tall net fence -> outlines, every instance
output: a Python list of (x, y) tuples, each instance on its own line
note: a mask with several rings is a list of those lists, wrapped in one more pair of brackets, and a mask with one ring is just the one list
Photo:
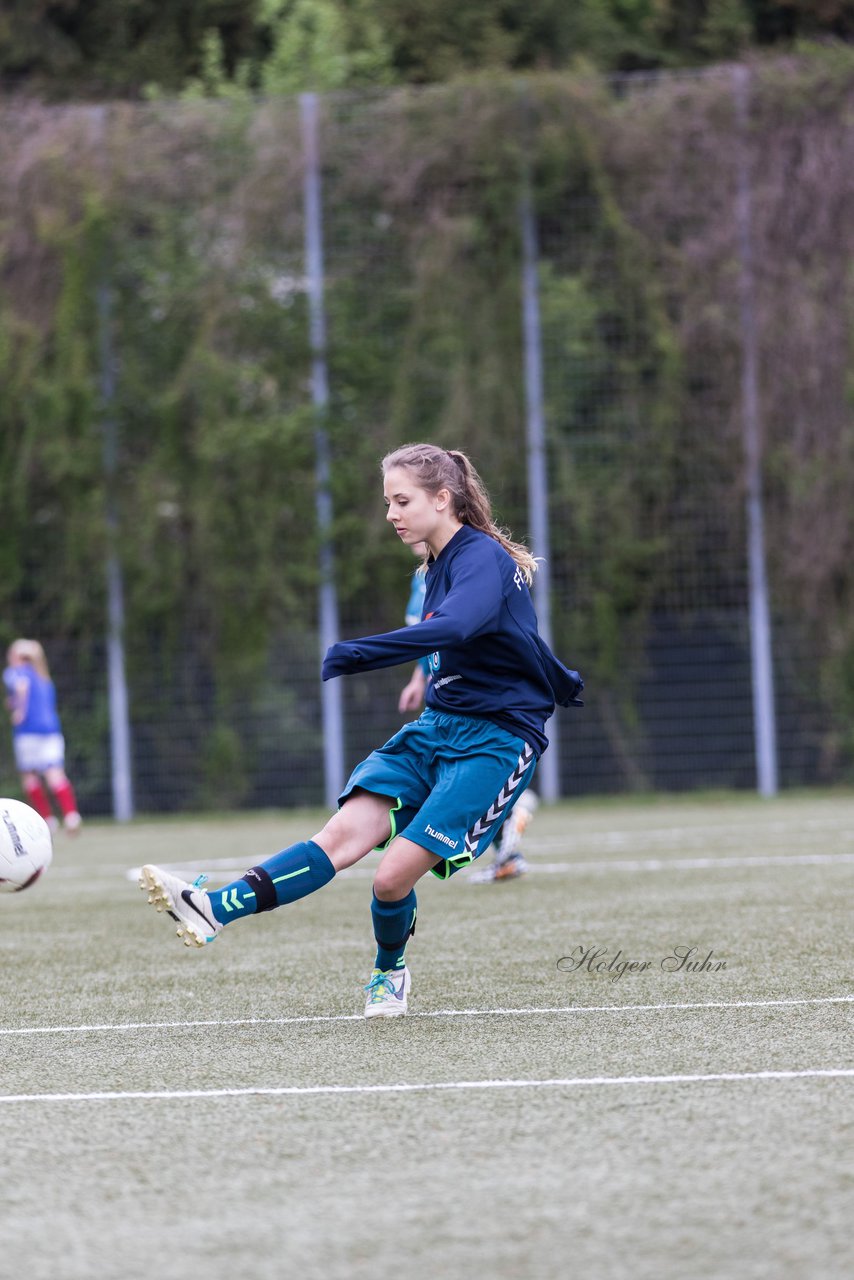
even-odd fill
[[(32, 633), (45, 645), (59, 692), (72, 772), (88, 812), (111, 811), (104, 564), (113, 555), (122, 575), (135, 801), (140, 811), (319, 803), (324, 793), (317, 603), (316, 430), (329, 439), (336, 594), (344, 637), (401, 626), (413, 564), (385, 524), (377, 460), (402, 441), (424, 439), (468, 451), (488, 484), (499, 520), (524, 539), (530, 530), (523, 296), (523, 219), (533, 226), (546, 445), (553, 646), (589, 683), (585, 710), (559, 713), (561, 794), (756, 785), (748, 564), (745, 362), (751, 341), (758, 352), (760, 437), (780, 781), (787, 786), (850, 778), (854, 700), (852, 338), (854, 71), (844, 60), (755, 70), (746, 84), (730, 67), (692, 76), (564, 80), (327, 97), (318, 104), (328, 413), (314, 413), (305, 236), (306, 137), (299, 101), (65, 108), (0, 106), (0, 336), (5, 640)], [(346, 767), (398, 728), (397, 695), (409, 672), (402, 668), (347, 679), (343, 687)]]

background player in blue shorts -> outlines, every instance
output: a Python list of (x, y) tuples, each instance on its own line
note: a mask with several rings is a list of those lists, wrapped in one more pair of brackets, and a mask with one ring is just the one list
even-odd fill
[(173, 916), (186, 945), (205, 945), (230, 922), (295, 901), (316, 890), (380, 845), (385, 852), (375, 872), (371, 910), (378, 953), (367, 988), (366, 1017), (405, 1014), (411, 981), (404, 950), (417, 921), (415, 885), (428, 871), (444, 880), (483, 854), (531, 781), (538, 757), (548, 744), (543, 728), (555, 705), (579, 705), (583, 680), (554, 656), (539, 635), (529, 587), (536, 564), (530, 552), (496, 527), (486, 490), (465, 454), (417, 443), (389, 453), (382, 462), (387, 518), (406, 545), (426, 542), (429, 552), (423, 620), (414, 626), (332, 645), (323, 663), (322, 679), (409, 662), (428, 653), (431, 673), (425, 711), (355, 768), (339, 801), (339, 809), (312, 839), (297, 843), (247, 871), (239, 880), (209, 893), (155, 866), (143, 866), (140, 883), (153, 905)]
[(13, 734), (13, 748), (23, 791), (28, 803), (55, 829), (59, 825), (49, 800), (52, 793), (60, 810), (66, 830), (75, 835), (80, 830), (81, 821), (74, 790), (65, 772), (65, 743), (57, 710), (55, 689), (42, 645), (34, 640), (19, 638), (8, 648), (7, 665), (3, 677)]

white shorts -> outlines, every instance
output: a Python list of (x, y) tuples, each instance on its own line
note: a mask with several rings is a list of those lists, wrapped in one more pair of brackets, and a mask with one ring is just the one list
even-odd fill
[(42, 773), (53, 767), (64, 768), (65, 745), (62, 733), (52, 734), (13, 734), (13, 742), (16, 765), (19, 772), (33, 772)]

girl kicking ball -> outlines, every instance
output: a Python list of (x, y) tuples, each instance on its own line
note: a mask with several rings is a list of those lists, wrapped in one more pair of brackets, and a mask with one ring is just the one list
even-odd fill
[(556, 705), (580, 705), (581, 677), (558, 661), (540, 637), (529, 588), (537, 565), (531, 553), (495, 525), (487, 492), (467, 455), (425, 443), (400, 447), (382, 460), (386, 517), (403, 543), (426, 543), (427, 567), (424, 621), (391, 632), (334, 644), (326, 654), (322, 679), (411, 662), (428, 654), (431, 673), (424, 712), (355, 768), (340, 798), (338, 810), (311, 839), (295, 844), (248, 870), (240, 879), (212, 892), (190, 884), (155, 866), (143, 867), (140, 884), (159, 911), (166, 910), (178, 923), (177, 935), (189, 946), (211, 943), (226, 925), (286, 905), (316, 891), (379, 846), (385, 851), (374, 876), (371, 910), (377, 949), (374, 968), (367, 985), (366, 1017), (404, 1015), (411, 983), (404, 952), (416, 923), (416, 883), (429, 871), (444, 881), (482, 855), (532, 780), (538, 758), (548, 744), (543, 728)]

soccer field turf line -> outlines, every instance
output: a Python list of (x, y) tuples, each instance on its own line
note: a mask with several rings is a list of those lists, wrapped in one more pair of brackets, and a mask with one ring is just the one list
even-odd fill
[(606, 871), (655, 872), (665, 870), (698, 870), (767, 867), (854, 864), (854, 854), (812, 854), (733, 856), (680, 859), (595, 860), (548, 863), (529, 862), (528, 870), (536, 873), (561, 874), (592, 871)]
[[(854, 1003), (854, 994), (826, 997), (751, 1001), (685, 1002), (633, 1005), (609, 1005), (506, 1008), (422, 1011), (408, 1013), (408, 1019), (566, 1015), (600, 1013), (629, 1013), (726, 1009), (779, 1008)], [(13, 1028), (0, 1028), (0, 1035), (13, 1036), (64, 1034), (161, 1029), (168, 1030), (213, 1027), (309, 1024), (324, 1024), (344, 1022), (364, 1022), (364, 1014), (318, 1015), (125, 1023), (83, 1024), (75, 1026), (56, 1026)]]
[[(209, 871), (214, 886), (320, 825), (319, 815), (287, 814), (88, 825), (77, 842), (57, 841), (52, 871), (35, 891), (0, 900), (3, 1003), (0, 1042), (5, 1068), (0, 1100), (8, 1203), (3, 1232), (4, 1274), (77, 1280), (120, 1270), (131, 1280), (184, 1280), (188, 1264), (180, 1243), (192, 1234), (195, 1265), (213, 1280), (353, 1280), (401, 1267), (401, 1238), (412, 1280), (485, 1274), (500, 1280), (560, 1280), (569, 1271), (618, 1279), (797, 1280), (844, 1275), (850, 1248), (846, 1183), (854, 1058), (849, 1050), (854, 994), (845, 969), (854, 832), (854, 795), (796, 800), (543, 806), (526, 838), (532, 873), (507, 889), (424, 882), (422, 923), (412, 951), (419, 997), (405, 1019), (364, 1022), (360, 975), (371, 957), (370, 878), (379, 855), (371, 855), (322, 894), (233, 931), (198, 955), (182, 948), (127, 873), (144, 862)], [(658, 957), (677, 939), (716, 950), (727, 970), (681, 978), (652, 967), (615, 985), (601, 974), (569, 975), (555, 965), (578, 941), (603, 943), (627, 956)], [(249, 1242), (242, 1271), (234, 1241)]]
[(349, 1095), (417, 1093), (447, 1091), (668, 1085), (770, 1081), (788, 1081), (802, 1079), (854, 1079), (854, 1068), (828, 1068), (824, 1069), (774, 1070), (741, 1073), (731, 1072), (650, 1076), (601, 1077), (572, 1077), (537, 1080), (487, 1080), (359, 1085), (265, 1086), (189, 1090), (97, 1091), (81, 1093), (59, 1093), (0, 1095), (0, 1104), (63, 1102), (91, 1102), (236, 1098), (250, 1096), (271, 1097), (325, 1095)]
[[(622, 860), (569, 860), (557, 863), (537, 862), (537, 850), (530, 852), (528, 870), (534, 874), (573, 874), (594, 871), (607, 872), (620, 871), (644, 873), (671, 870), (741, 869), (800, 866), (854, 865), (854, 853), (832, 853), (730, 856), (661, 859), (653, 858)], [(208, 872), (226, 879), (237, 878), (245, 872), (245, 865), (229, 860), (164, 862), (157, 864), (174, 874)], [(117, 872), (114, 867), (102, 866), (97, 868), (63, 867), (53, 871), (54, 878), (72, 878), (83, 875), (90, 877), (93, 871), (112, 876)], [(337, 878), (370, 878), (375, 874), (375, 866), (350, 867), (338, 873)], [(128, 881), (137, 882), (142, 869), (134, 866), (123, 873)], [(459, 880), (466, 884), (468, 877), (464, 874)]]
[(854, 864), (854, 854), (830, 854), (729, 856), (694, 858), (574, 861), (559, 863), (545, 863), (529, 862), (529, 870), (535, 873), (561, 874), (591, 871), (609, 871), (654, 872), (666, 870), (695, 870), (820, 865)]

